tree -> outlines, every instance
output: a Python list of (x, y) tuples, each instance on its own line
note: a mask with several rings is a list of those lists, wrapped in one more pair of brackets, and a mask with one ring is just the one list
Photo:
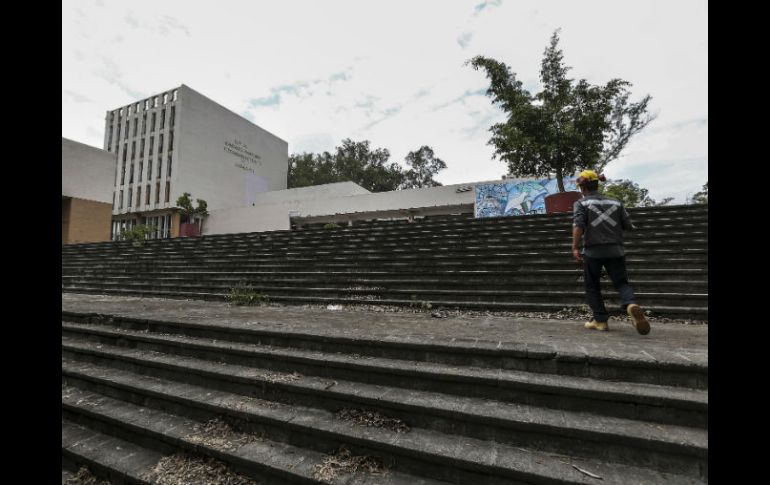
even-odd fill
[(288, 188), (293, 188), (347, 181), (351, 181), (373, 192), (395, 190), (403, 180), (402, 168), (396, 163), (387, 163), (391, 153), (386, 149), (371, 149), (369, 141), (356, 142), (350, 139), (345, 139), (340, 146), (336, 147), (334, 153), (324, 152), (320, 154), (305, 153), (299, 154), (292, 154), (289, 159), (288, 182)]
[(412, 168), (405, 172), (403, 181), (400, 188), (417, 188), (441, 186), (442, 184), (432, 178), (439, 172), (446, 168), (446, 163), (442, 160), (436, 157), (433, 150), (428, 146), (423, 146), (416, 151), (409, 152), (406, 157), (406, 164)]
[(493, 125), (490, 129), (492, 136), (488, 143), (496, 149), (493, 156), (508, 164), (509, 173), (520, 176), (555, 176), (561, 193), (565, 191), (563, 178), (580, 169), (589, 168), (600, 171), (611, 161), (618, 157), (632, 136), (642, 130), (655, 117), (647, 114), (647, 106), (651, 99), (649, 95), (635, 103), (629, 102), (629, 82), (619, 79), (613, 79), (603, 86), (592, 86), (584, 79), (577, 81), (566, 77), (570, 68), (564, 64), (562, 51), (558, 49), (559, 33), (558, 29), (551, 37), (550, 45), (545, 50), (540, 73), (543, 90), (534, 95), (527, 91), (505, 63), (479, 55), (467, 61), (476, 71), (483, 67), (491, 84), (485, 94), (509, 116), (505, 122)]
[(120, 233), (120, 239), (123, 240), (130, 241), (134, 247), (142, 247), (148, 234), (155, 232), (158, 229), (154, 226), (142, 224), (138, 224), (130, 228), (123, 229)]
[(702, 186), (703, 190), (699, 192), (695, 193), (691, 199), (691, 203), (696, 204), (708, 204), (708, 181)]
[(179, 208), (183, 218), (182, 223), (191, 222), (195, 216), (204, 216), (208, 215), (207, 206), (207, 201), (200, 199), (196, 199), (197, 207), (193, 208), (191, 197), (191, 193), (186, 192), (176, 200), (176, 206)]
[(316, 155), (311, 153), (293, 154), (289, 157), (289, 164), (287, 184), (288, 188), (302, 187), (337, 182), (334, 170), (334, 163), (333, 156), (326, 151), (322, 154)]
[(355, 142), (349, 139), (344, 139), (341, 146), (337, 147), (334, 159), (335, 173), (339, 181), (350, 180), (372, 192), (381, 192), (395, 190), (401, 184), (403, 176), (401, 167), (396, 162), (388, 163), (390, 152), (386, 149), (379, 148), (371, 150), (369, 141)]
[(675, 198), (671, 197), (667, 197), (658, 202), (648, 196), (648, 190), (629, 180), (610, 180), (603, 186), (602, 193), (606, 196), (621, 201), (625, 207), (642, 207), (661, 206), (669, 203)]
[(288, 177), (287, 182), (288, 188), (293, 188), (347, 181), (351, 181), (373, 192), (382, 192), (406, 188), (441, 185), (431, 177), (446, 167), (445, 163), (436, 157), (430, 147), (424, 146), (415, 152), (410, 152), (406, 161), (412, 168), (406, 172), (397, 162), (389, 162), (390, 152), (386, 149), (372, 148), (369, 141), (357, 142), (346, 138), (332, 153), (326, 152), (319, 154), (308, 153), (292, 154), (289, 158)]

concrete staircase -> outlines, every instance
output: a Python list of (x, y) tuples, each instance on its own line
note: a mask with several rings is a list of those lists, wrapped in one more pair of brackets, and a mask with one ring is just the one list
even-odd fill
[[(139, 249), (125, 242), (62, 246), (62, 291), (222, 300), (238, 283), (249, 284), (271, 301), (290, 303), (353, 303), (415, 305), (430, 302), (432, 306), (523, 311), (557, 311), (582, 305), (585, 301), (581, 267), (571, 259), (571, 216), (566, 214), (484, 219), (455, 216), (437, 217), (415, 222), (360, 222), (350, 227), (252, 233), (148, 241)], [(638, 230), (627, 233), (627, 260), (630, 278), (637, 295), (637, 301), (656, 315), (708, 320), (708, 207), (691, 205), (629, 209), (631, 217)], [(617, 311), (619, 300), (609, 281), (604, 282), (609, 309)]]
[[(462, 339), (419, 341), (407, 338), (381, 339), (356, 335), (271, 330), (268, 317), (240, 319), (213, 308), (211, 318), (187, 320), (160, 315), (153, 319), (62, 310), (62, 451), (64, 467), (72, 472), (83, 465), (114, 483), (148, 483), (147, 474), (162, 456), (181, 452), (214, 458), (261, 483), (321, 483), (315, 473), (324, 456), (344, 446), (356, 455), (376, 457), (386, 467), (385, 473), (341, 475), (334, 483), (400, 484), (691, 484), (708, 482), (708, 365), (657, 358), (649, 361), (550, 351), (541, 345), (518, 345)], [(340, 417), (343, 409), (361, 409), (404, 422), (408, 429), (356, 425)], [(231, 442), (200, 439), (200, 430), (213, 419), (228, 423)], [(309, 241), (294, 234), (270, 234), (281, 247)], [(181, 243), (150, 245), (162, 253)], [(210, 239), (182, 242), (195, 248)], [(321, 233), (310, 235), (325, 241), (334, 236)], [(127, 254), (146, 255), (145, 250)]]

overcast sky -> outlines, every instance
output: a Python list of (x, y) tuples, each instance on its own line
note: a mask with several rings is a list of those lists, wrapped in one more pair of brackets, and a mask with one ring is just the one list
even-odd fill
[(445, 184), (497, 179), (508, 171), (502, 161), (492, 159), (488, 128), (505, 117), (483, 93), (488, 86), (484, 73), (463, 64), (471, 57), (482, 54), (506, 63), (530, 91), (539, 91), (540, 59), (554, 29), (561, 28), (561, 45), (571, 76), (600, 85), (617, 76), (632, 83), (632, 100), (651, 94), (651, 111), (659, 116), (604, 171), (609, 178), (630, 178), (649, 190), (652, 198), (675, 197), (678, 203), (701, 188), (708, 178), (708, 10), (706, 1), (432, 0), (345, 1), (329, 0), (220, 0), (213, 2), (162, 0), (62, 0), (62, 136), (102, 148), (105, 111), (183, 84), (187, 85), (289, 142), (289, 153), (331, 150), (343, 139), (370, 140), (373, 146), (391, 150), (391, 160), (402, 163), (407, 152), (428, 144), (449, 167), (436, 178)]

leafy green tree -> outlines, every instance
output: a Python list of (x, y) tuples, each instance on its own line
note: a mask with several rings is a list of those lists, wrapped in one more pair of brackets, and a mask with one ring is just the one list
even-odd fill
[(289, 158), (289, 165), (287, 187), (292, 188), (301, 187), (331, 183), (338, 181), (334, 172), (334, 160), (332, 155), (327, 152), (318, 155), (311, 153), (292, 154)]
[(411, 170), (404, 170), (398, 163), (389, 161), (390, 153), (387, 149), (372, 148), (369, 141), (357, 142), (346, 138), (333, 152), (292, 154), (289, 158), (287, 187), (292, 188), (347, 181), (351, 181), (373, 192), (393, 191), (402, 188), (423, 187), (441, 185), (431, 177), (447, 166), (444, 162), (437, 158), (430, 147), (424, 146), (418, 150), (407, 155), (406, 163), (411, 166)]
[(604, 195), (621, 201), (625, 207), (646, 207), (666, 205), (672, 201), (674, 197), (667, 197), (660, 201), (656, 201), (648, 196), (648, 190), (629, 180), (610, 180), (603, 186), (602, 191)]
[(391, 153), (386, 149), (371, 149), (369, 141), (356, 142), (350, 139), (344, 139), (340, 146), (336, 147), (334, 153), (324, 152), (320, 154), (304, 153), (291, 155), (289, 159), (288, 182), (288, 188), (293, 188), (347, 181), (351, 181), (373, 192), (378, 192), (394, 190), (401, 184), (403, 176), (401, 167), (396, 163), (387, 163)]
[(335, 173), (338, 181), (350, 180), (372, 192), (381, 192), (395, 190), (401, 184), (403, 177), (401, 166), (394, 162), (389, 163), (390, 152), (386, 149), (379, 148), (371, 149), (369, 141), (355, 142), (349, 139), (344, 139), (341, 146), (336, 147), (334, 158)]
[(708, 204), (708, 181), (702, 186), (703, 190), (694, 194), (690, 201), (694, 204)]
[(404, 173), (404, 180), (401, 185), (401, 188), (417, 188), (441, 186), (441, 183), (433, 179), (434, 175), (446, 168), (446, 163), (442, 160), (436, 157), (433, 150), (428, 146), (423, 146), (416, 151), (409, 152), (406, 157), (406, 162), (411, 168)]
[(154, 226), (142, 224), (138, 224), (130, 228), (124, 229), (120, 232), (120, 239), (123, 240), (130, 241), (134, 247), (142, 247), (148, 234), (155, 232), (158, 229)]
[(208, 215), (207, 206), (207, 201), (200, 199), (196, 199), (197, 207), (193, 207), (191, 199), (191, 193), (186, 192), (181, 196), (177, 198), (176, 205), (179, 208), (183, 219), (183, 223), (191, 221), (195, 216), (204, 216)]
[(534, 95), (527, 91), (506, 64), (485, 56), (477, 56), (467, 61), (475, 70), (484, 69), (491, 84), (485, 93), (509, 116), (505, 122), (495, 124), (490, 129), (492, 136), (488, 143), (496, 149), (493, 156), (507, 163), (510, 173), (519, 176), (555, 176), (561, 193), (565, 191), (563, 179), (579, 169), (591, 168), (600, 171), (611, 161), (618, 157), (632, 136), (642, 130), (655, 117), (647, 113), (647, 107), (651, 99), (649, 95), (634, 103), (629, 101), (629, 82), (619, 79), (613, 79), (603, 86), (592, 86), (584, 79), (577, 81), (566, 76), (570, 68), (564, 64), (562, 51), (558, 48), (559, 34), (558, 30), (552, 35), (550, 44), (545, 50), (540, 73), (543, 90)]

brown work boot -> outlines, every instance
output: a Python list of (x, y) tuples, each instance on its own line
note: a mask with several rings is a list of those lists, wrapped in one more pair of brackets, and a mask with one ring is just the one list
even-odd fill
[(647, 335), (650, 331), (650, 327), (649, 323), (646, 318), (642, 309), (639, 305), (635, 304), (630, 304), (627, 308), (627, 314), (631, 317), (633, 325), (641, 335)]
[(608, 323), (606, 322), (599, 322), (594, 319), (593, 318), (590, 322), (586, 322), (584, 326), (588, 329), (592, 329), (602, 331), (607, 331), (609, 330)]

